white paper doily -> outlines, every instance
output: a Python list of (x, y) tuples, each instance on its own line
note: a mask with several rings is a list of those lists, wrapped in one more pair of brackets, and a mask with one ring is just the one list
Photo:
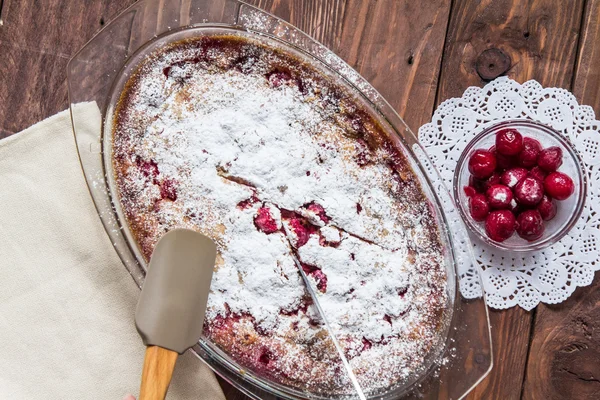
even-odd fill
[[(600, 269), (600, 121), (596, 120), (593, 109), (588, 106), (580, 106), (568, 90), (556, 88), (544, 88), (536, 81), (531, 80), (522, 84), (502, 76), (488, 84), (483, 88), (469, 87), (461, 98), (453, 98), (442, 103), (435, 112), (431, 122), (421, 127), (418, 133), (419, 141), (425, 148), (434, 166), (438, 169), (447, 188), (452, 188), (454, 171), (459, 157), (469, 141), (486, 127), (503, 120), (518, 118), (527, 118), (547, 124), (563, 134), (573, 143), (580, 154), (586, 167), (588, 176), (588, 193), (583, 213), (577, 225), (558, 243), (547, 249), (523, 256), (503, 253), (477, 240), (473, 239), (474, 255), (480, 271), (488, 305), (495, 308), (503, 309), (518, 305), (527, 310), (533, 309), (540, 302), (552, 304), (560, 303), (569, 297), (577, 287), (591, 284), (596, 270)], [(476, 278), (477, 271), (468, 269), (460, 272), (460, 290), (464, 297), (473, 298), (481, 296), (481, 286)]]

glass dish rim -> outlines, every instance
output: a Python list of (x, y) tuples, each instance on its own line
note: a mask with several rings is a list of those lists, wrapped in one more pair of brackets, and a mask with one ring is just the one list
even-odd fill
[[(434, 197), (437, 208), (436, 212), (443, 223), (439, 224), (440, 234), (448, 236), (444, 241), (447, 246), (450, 253), (451, 265), (451, 271), (454, 277), (454, 302), (459, 296), (459, 291), (456, 267), (455, 247), (454, 235), (450, 230), (449, 225), (446, 220), (446, 211), (444, 211), (440, 200), (428, 175), (424, 170), (422, 163), (414, 153), (413, 149), (410, 144), (406, 142), (404, 135), (408, 135), (421, 150), (423, 150), (416, 137), (395, 111), (364, 78), (359, 76), (359, 84), (366, 84), (368, 90), (373, 91), (366, 94), (364, 89), (358, 88), (356, 83), (352, 81), (343, 73), (338, 68), (340, 67), (331, 62), (327, 62), (319, 56), (303, 48), (297, 46), (283, 39), (270, 35), (272, 39), (282, 42), (285, 46), (290, 47), (308, 57), (316, 60), (320, 66), (329, 70), (348, 85), (354, 93), (362, 97), (379, 116), (384, 119), (389, 126), (393, 128), (393, 134), (399, 139), (403, 146), (403, 151), (415, 172), (418, 176), (424, 191), (429, 188), (428, 198)], [(237, 0), (238, 8), (242, 5), (261, 12), (268, 15), (274, 19), (280, 21), (309, 38), (313, 42), (310, 44), (320, 45), (320, 43), (310, 37), (294, 26), (254, 6), (248, 4), (242, 1)], [(212, 22), (194, 24), (179, 28), (179, 30), (186, 30), (190, 28), (212, 27), (225, 28), (232, 28), (232, 25)], [(100, 31), (78, 52), (73, 57), (69, 62), (68, 70), (69, 86), (69, 90), (74, 82), (71, 77), (71, 63), (80, 55), (87, 45), (103, 32)], [(489, 313), (484, 301), (486, 325), (490, 353), (492, 348), (491, 335), (489, 320)], [(469, 388), (467, 392), (471, 390), (488, 374), (492, 367), (493, 363), (491, 353), (490, 358), (489, 366), (486, 372), (482, 374), (476, 382)], [(122, 259), (139, 286), (142, 278), (135, 276), (129, 264), (124, 259), (121, 250), (117, 249), (120, 257)], [(326, 56), (334, 55), (335, 62), (341, 62), (345, 67), (347, 64), (330, 50), (326, 49)], [(251, 30), (246, 27), (238, 27), (238, 29), (255, 34), (266, 36), (270, 36), (264, 33)], [(201, 354), (207, 355), (196, 345), (194, 348), (196, 355), (205, 361), (208, 361)], [(70, 89), (69, 94), (72, 121), (76, 132), (75, 124), (73, 114), (73, 103)], [(124, 14), (128, 12), (140, 3), (135, 3), (121, 13)], [(102, 111), (104, 124), (109, 104)], [(146, 42), (135, 51), (130, 57), (146, 46), (150, 42)], [(252, 393), (246, 391), (238, 385), (234, 383), (237, 388), (254, 397)], [(104, 219), (101, 214), (102, 221), (108, 233), (112, 237)], [(158, 37), (171, 34), (176, 30), (172, 30), (159, 35)], [(95, 196), (91, 193), (96, 207), (99, 211)], [(446, 345), (442, 347), (441, 354), (445, 353), (447, 347)], [(377, 98), (377, 101), (372, 100), (373, 92)], [(143, 268), (138, 263), (137, 267), (141, 269), (143, 274)], [(427, 377), (430, 373), (428, 372), (423, 375), (423, 378)], [(83, 162), (79, 153), (82, 169), (83, 167)], [(271, 387), (266, 389), (274, 394)], [(89, 182), (86, 174), (86, 180), (89, 189)], [(454, 325), (450, 320), (449, 328)], [(398, 128), (404, 128), (404, 133)], [(390, 120), (390, 116), (397, 121)], [(407, 392), (412, 386), (406, 388)], [(109, 23), (103, 30), (109, 27)], [(280, 396), (284, 393), (276, 393)], [(448, 339), (447, 334), (444, 339)], [(220, 371), (215, 371), (221, 375)], [(455, 204), (453, 208), (457, 208)], [(271, 383), (271, 379), (267, 380)]]
[[(459, 157), (453, 178), (453, 195), (461, 217), (470, 231), (486, 244), (504, 251), (527, 253), (544, 249), (560, 241), (577, 223), (585, 206), (587, 191), (587, 173), (580, 155), (569, 139), (547, 124), (524, 118), (516, 118), (494, 123), (486, 127), (469, 142)], [(567, 152), (577, 167), (577, 176), (580, 189), (578, 195), (575, 211), (561, 228), (542, 240), (531, 242), (524, 246), (518, 247), (513, 247), (502, 242), (496, 242), (481, 233), (481, 230), (476, 227), (476, 222), (469, 216), (465, 205), (459, 201), (461, 188), (461, 174), (467, 161), (467, 157), (478, 143), (495, 130), (502, 128), (509, 128), (515, 126), (524, 126), (544, 132), (558, 142)]]

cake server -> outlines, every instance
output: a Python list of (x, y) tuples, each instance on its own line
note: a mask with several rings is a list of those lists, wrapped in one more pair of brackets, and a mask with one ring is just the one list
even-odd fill
[(360, 400), (366, 400), (366, 397), (345, 355), (343, 350), (332, 329), (318, 300), (318, 294), (314, 289), (309, 279), (296, 256), (293, 257), (293, 258), (307, 289), (319, 314), (338, 353), (354, 388)]
[(184, 229), (176, 229), (165, 234), (158, 242), (153, 253), (135, 314), (136, 327), (146, 347), (139, 400), (163, 400), (166, 395), (178, 355), (183, 353), (199, 341), (201, 336), (216, 254), (216, 247), (211, 239), (197, 232)]

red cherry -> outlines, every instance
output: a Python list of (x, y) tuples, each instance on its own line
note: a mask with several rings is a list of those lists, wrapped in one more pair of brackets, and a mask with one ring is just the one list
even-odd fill
[(557, 212), (557, 207), (549, 196), (544, 195), (542, 199), (538, 205), (537, 204), (537, 209), (541, 216), (544, 221), (548, 221), (554, 218)]
[(536, 166), (538, 156), (542, 148), (540, 142), (535, 139), (528, 137), (523, 137), (523, 147), (521, 152), (518, 157), (520, 165), (526, 168), (530, 168)]
[(496, 158), (491, 152), (481, 149), (474, 151), (469, 160), (468, 167), (471, 174), (477, 178), (484, 179), (490, 177), (493, 173), (496, 168)]
[(510, 204), (513, 199), (513, 194), (511, 190), (507, 186), (499, 184), (491, 185), (486, 192), (486, 196), (489, 204), (491, 208), (496, 209), (504, 209), (509, 208)]
[(296, 243), (297, 248), (301, 247), (307, 243), (310, 237), (310, 232), (302, 222), (297, 218), (292, 218), (289, 222), (291, 228), (297, 236)]
[(523, 209), (523, 206), (516, 202), (516, 201), (513, 197), (513, 199), (510, 203), (508, 208), (507, 209), (511, 211), (514, 215), (518, 215)]
[(153, 160), (148, 161), (144, 161), (140, 160), (139, 162), (140, 168), (144, 176), (154, 178), (158, 176), (159, 175), (159, 171), (157, 163)]
[(520, 167), (515, 167), (504, 172), (501, 177), (501, 183), (509, 187), (509, 188), (513, 188), (514, 186), (528, 175), (528, 171), (524, 168)]
[(469, 178), (469, 186), (474, 188), (478, 193), (482, 193), (486, 191), (485, 184), (485, 180), (482, 180), (475, 177), (471, 175)]
[(254, 218), (254, 223), (257, 229), (267, 234), (275, 233), (279, 229), (275, 220), (272, 216), (268, 207), (264, 207), (259, 208), (255, 217)]
[(563, 155), (561, 147), (554, 146), (541, 150), (538, 156), (537, 163), (539, 167), (548, 172), (556, 171), (562, 164)]
[(324, 209), (320, 204), (312, 202), (306, 206), (307, 210), (308, 210), (316, 214), (320, 220), (326, 224), (330, 221), (330, 219), (326, 214)]
[(517, 218), (517, 226), (516, 230), (519, 236), (529, 241), (533, 241), (539, 239), (543, 235), (544, 231), (544, 225), (542, 217), (538, 210), (526, 210), (521, 213)]
[(544, 186), (541, 181), (532, 177), (528, 176), (522, 180), (514, 187), (514, 191), (515, 199), (521, 204), (527, 206), (534, 206), (538, 204), (541, 200), (544, 194)]
[(514, 129), (509, 128), (500, 130), (496, 135), (496, 149), (499, 154), (510, 156), (514, 156), (520, 153), (523, 147), (523, 140), (522, 136), (518, 131)]
[(558, 200), (565, 200), (573, 194), (575, 187), (572, 179), (567, 175), (561, 172), (552, 172), (545, 178), (544, 183), (544, 187), (548, 195)]
[(168, 199), (172, 201), (173, 201), (177, 200), (177, 196), (176, 183), (173, 179), (168, 179), (168, 178), (163, 180), (160, 184), (160, 194), (162, 199)]
[(487, 200), (486, 196), (478, 193), (473, 196), (469, 198), (469, 208), (471, 217), (476, 221), (481, 221), (485, 220), (489, 213), (490, 207)]
[(278, 87), (284, 84), (292, 79), (291, 75), (288, 72), (284, 71), (273, 71), (269, 73), (266, 76), (271, 85), (275, 87)]
[(327, 277), (323, 271), (319, 269), (315, 269), (310, 275), (316, 280), (316, 283), (317, 289), (324, 293), (326, 292), (327, 288)]
[(518, 158), (515, 156), (509, 156), (501, 154), (496, 151), (496, 145), (490, 147), (489, 151), (496, 157), (497, 166), (497, 170), (502, 171), (509, 169), (518, 165)]
[(467, 197), (471, 197), (477, 194), (477, 190), (474, 187), (470, 186), (464, 186), (463, 189), (464, 192)]
[(499, 242), (501, 242), (511, 237), (515, 230), (516, 226), (516, 220), (514, 214), (508, 210), (498, 210), (490, 213), (486, 219), (485, 225), (486, 233), (490, 239)]
[(488, 179), (484, 181), (483, 186), (486, 191), (491, 187), (491, 186), (496, 185), (501, 183), (501, 175), (494, 173)]
[(543, 182), (547, 174), (545, 171), (538, 166), (534, 166), (529, 172), (529, 176), (533, 177)]

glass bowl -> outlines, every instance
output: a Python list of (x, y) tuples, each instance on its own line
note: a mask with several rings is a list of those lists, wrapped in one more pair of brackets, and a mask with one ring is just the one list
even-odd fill
[[(467, 299), (460, 294), (459, 286), (466, 282), (480, 284), (479, 276), (467, 275), (473, 260), (468, 235), (450, 195), (414, 135), (404, 122), (374, 88), (336, 55), (297, 28), (259, 9), (237, 0), (140, 0), (106, 26), (72, 58), (68, 66), (68, 77), (70, 108), (78, 152), (89, 190), (103, 224), (118, 254), (138, 286), (142, 286), (147, 265), (121, 211), (112, 171), (111, 126), (115, 103), (130, 73), (141, 60), (158, 47), (170, 42), (196, 36), (228, 32), (276, 45), (302, 59), (356, 95), (360, 102), (377, 118), (392, 140), (406, 155), (436, 216), (445, 253), (449, 303), (444, 328), (438, 341), (419, 374), (377, 396), (381, 399), (418, 398), (461, 398), (488, 374), (492, 366), (492, 353), (488, 311), (483, 298)], [(327, 399), (340, 397), (308, 393), (277, 383), (243, 367), (204, 336), (192, 350), (225, 380), (253, 399)]]
[[(479, 239), (488, 244), (506, 251), (527, 252), (543, 249), (559, 241), (577, 222), (584, 207), (587, 188), (587, 178), (581, 158), (570, 142), (565, 137), (546, 125), (530, 120), (511, 120), (492, 125), (485, 129), (469, 142), (458, 161), (454, 177), (453, 189), (455, 198), (462, 217), (470, 229)], [(560, 147), (563, 152), (563, 165), (558, 169), (571, 177), (575, 185), (575, 191), (569, 198), (563, 201), (554, 201), (557, 207), (557, 214), (552, 220), (544, 222), (545, 228), (542, 238), (532, 241), (528, 241), (515, 234), (503, 242), (494, 241), (487, 236), (485, 231), (484, 222), (477, 222), (471, 217), (468, 207), (468, 198), (463, 188), (469, 185), (468, 159), (478, 149), (488, 149), (495, 144), (496, 132), (507, 128), (517, 129), (525, 137), (530, 137), (539, 141), (543, 148), (554, 146)]]

